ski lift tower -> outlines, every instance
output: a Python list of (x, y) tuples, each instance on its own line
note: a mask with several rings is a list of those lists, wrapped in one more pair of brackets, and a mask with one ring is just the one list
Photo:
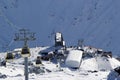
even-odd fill
[(83, 48), (84, 39), (79, 39), (78, 42), (78, 49), (81, 48)]
[(31, 32), (27, 29), (21, 29), (20, 28), (19, 33), (15, 33), (15, 39), (13, 40), (18, 41), (24, 41), (24, 45), (22, 49), (22, 52), (21, 53), (24, 58), (25, 68), (24, 70), (25, 80), (28, 80), (28, 58), (30, 55), (29, 49), (27, 43), (28, 41), (32, 41), (36, 39), (34, 36), (35, 36), (35, 33)]

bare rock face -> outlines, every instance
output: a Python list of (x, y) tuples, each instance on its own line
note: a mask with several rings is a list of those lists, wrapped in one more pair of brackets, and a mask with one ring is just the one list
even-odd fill
[(120, 67), (118, 67), (113, 70), (115, 71), (111, 71), (109, 75), (108, 74), (108, 79), (106, 80), (120, 80), (120, 75), (119, 77), (120, 73)]

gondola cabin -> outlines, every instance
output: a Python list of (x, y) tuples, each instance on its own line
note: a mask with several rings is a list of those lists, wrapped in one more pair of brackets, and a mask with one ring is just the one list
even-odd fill
[(28, 47), (26, 45), (24, 48), (23, 46), (21, 53), (22, 57), (30, 57), (31, 53), (30, 55), (30, 51)]
[(14, 57), (13, 53), (10, 53), (10, 52), (6, 54), (6, 61), (8, 62), (12, 62), (14, 58)]
[(40, 56), (37, 56), (36, 63), (36, 67), (40, 67), (42, 65), (41, 58)]

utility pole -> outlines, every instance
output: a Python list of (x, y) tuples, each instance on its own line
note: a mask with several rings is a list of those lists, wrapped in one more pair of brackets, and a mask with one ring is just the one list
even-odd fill
[[(35, 33), (28, 31), (30, 30), (25, 29), (21, 29), (20, 28), (19, 33), (15, 33), (15, 39), (13, 40), (18, 41), (24, 41), (24, 47), (25, 47), (29, 46), (27, 45), (27, 41), (32, 41), (36, 39), (34, 36), (35, 36)], [(25, 66), (24, 70), (25, 80), (28, 80), (28, 57), (24, 57), (24, 62)]]

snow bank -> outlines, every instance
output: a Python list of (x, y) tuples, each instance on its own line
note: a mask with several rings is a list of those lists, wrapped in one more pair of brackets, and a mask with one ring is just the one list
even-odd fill
[(100, 57), (95, 57), (93, 58), (87, 58), (83, 59), (80, 67), (81, 70), (93, 71), (97, 70), (102, 71), (108, 71), (112, 70), (117, 67), (120, 66), (120, 62), (114, 58)]
[(120, 61), (116, 60), (118, 59), (113, 58), (109, 58), (109, 61), (111, 65), (112, 69), (116, 69), (115, 68), (120, 66)]
[(95, 58), (90, 58), (82, 60), (82, 62), (80, 68), (82, 70), (95, 71), (99, 70), (98, 69), (98, 65)]
[(109, 58), (105, 57), (97, 57), (96, 59), (97, 61), (99, 70), (112, 70), (111, 64), (110, 63)]
[(24, 75), (24, 71), (22, 69), (18, 69), (14, 67), (0, 67), (0, 73), (5, 74), (9, 76), (15, 76), (21, 74), (19, 75)]

